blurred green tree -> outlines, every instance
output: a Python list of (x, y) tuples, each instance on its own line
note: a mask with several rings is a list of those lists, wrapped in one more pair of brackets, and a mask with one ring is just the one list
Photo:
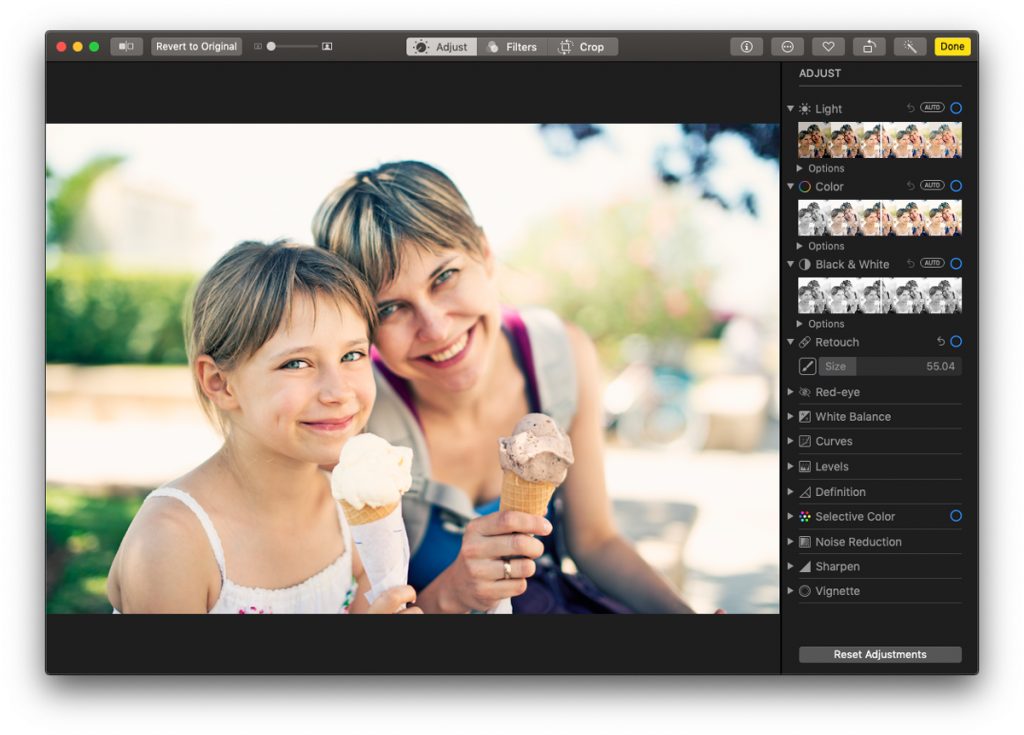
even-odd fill
[(66, 177), (58, 177), (48, 163), (45, 167), (46, 187), (47, 192), (46, 209), (47, 218), (45, 246), (63, 251), (68, 249), (76, 225), (87, 203), (91, 190), (98, 179), (106, 173), (122, 163), (126, 157), (119, 155), (103, 155), (95, 157)]

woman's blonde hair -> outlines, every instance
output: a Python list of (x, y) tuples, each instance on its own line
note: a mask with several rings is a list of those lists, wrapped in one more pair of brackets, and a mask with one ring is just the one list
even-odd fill
[(403, 246), (408, 244), (432, 252), (442, 249), (457, 249), (477, 257), (484, 257), (483, 231), (477, 224), (467, 203), (453, 182), (438, 169), (419, 161), (398, 161), (384, 164), (374, 169), (359, 172), (329, 193), (314, 216), (312, 227), (315, 244), (346, 260), (357, 268), (375, 292), (392, 282), (400, 271), (403, 260)]
[(280, 241), (269, 244), (249, 241), (234, 246), (200, 279), (190, 300), (185, 318), (185, 339), (189, 362), (193, 369), (193, 380), (200, 403), (209, 417), (224, 431), (228, 428), (225, 419), (203, 391), (194, 369), (198, 356), (207, 355), (223, 370), (231, 370), (250, 357), (275, 334), (290, 313), (296, 295), (308, 296), (316, 306), (316, 297), (326, 297), (349, 306), (367, 323), (367, 338), (371, 341), (378, 322), (376, 308), (369, 288), (351, 265), (317, 248)]

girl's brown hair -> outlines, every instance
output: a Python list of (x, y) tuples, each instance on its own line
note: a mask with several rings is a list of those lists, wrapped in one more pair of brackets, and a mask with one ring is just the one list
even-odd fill
[[(367, 324), (368, 338), (371, 342), (377, 323), (376, 308), (369, 288), (352, 266), (320, 249), (281, 241), (269, 244), (249, 241), (238, 244), (221, 257), (197, 284), (185, 317), (185, 338), (190, 366), (194, 367), (199, 355), (208, 355), (221, 369), (231, 370), (250, 357), (275, 334), (289, 314), (295, 296), (304, 295), (315, 301), (319, 295), (350, 306)], [(195, 387), (204, 412), (224, 430), (228, 427), (200, 386), (197, 375), (193, 372)]]
[(467, 203), (453, 182), (438, 169), (419, 161), (398, 161), (384, 164), (374, 169), (359, 172), (329, 193), (314, 216), (312, 227), (316, 245), (346, 260), (357, 268), (375, 292), (392, 282), (400, 270), (403, 258), (403, 246), (408, 244), (433, 252), (439, 249), (457, 249), (482, 258), (484, 253), (483, 231), (477, 224)]

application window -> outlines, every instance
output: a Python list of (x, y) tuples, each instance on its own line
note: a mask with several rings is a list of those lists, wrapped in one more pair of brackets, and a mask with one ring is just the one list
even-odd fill
[[(964, 30), (668, 32), (186, 32), (124, 29), (46, 33), (46, 669), (51, 673), (796, 673), (811, 674), (974, 673), (978, 671), (978, 307), (979, 298), (978, 33)], [(556, 659), (455, 656), (468, 640), (558, 640)], [(252, 647), (251, 622), (216, 623), (207, 613), (278, 615), (259, 634), (281, 645)], [(323, 648), (324, 639), (343, 643), (344, 657)]]

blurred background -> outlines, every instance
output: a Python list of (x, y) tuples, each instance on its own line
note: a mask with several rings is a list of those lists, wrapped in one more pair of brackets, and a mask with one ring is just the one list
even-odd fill
[(732, 613), (778, 612), (778, 129), (777, 125), (49, 125), (46, 144), (46, 515), (48, 612), (110, 612), (103, 586), (113, 554), (146, 492), (194, 467), (215, 451), (221, 442), (193, 399), (180, 318), (191, 286), (230, 246), (245, 239), (311, 241), (309, 222), (323, 195), (352, 172), (390, 160), (414, 158), (439, 167), (458, 184), (497, 254), (504, 300), (511, 305), (543, 304), (585, 329), (597, 343), (606, 381), (607, 478), (619, 525), (640, 551), (700, 612), (722, 607)]

